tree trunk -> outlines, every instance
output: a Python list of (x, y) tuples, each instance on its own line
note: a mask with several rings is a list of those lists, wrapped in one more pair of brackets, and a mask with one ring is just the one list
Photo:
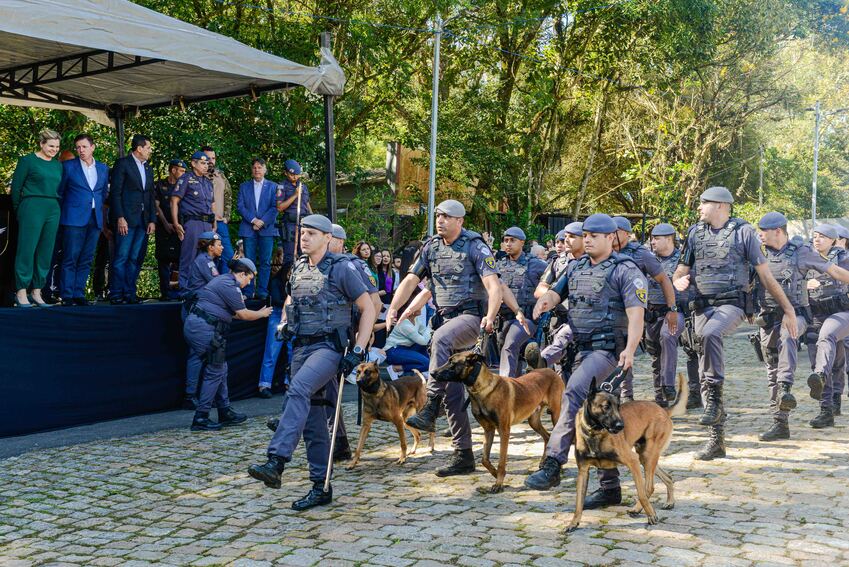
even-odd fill
[(577, 219), (584, 201), (588, 184), (592, 174), (595, 156), (600, 146), (603, 121), (603, 117), (607, 107), (608, 101), (608, 91), (604, 90), (597, 106), (595, 116), (593, 133), (590, 144), (586, 168), (576, 200), (573, 212), (573, 219)]

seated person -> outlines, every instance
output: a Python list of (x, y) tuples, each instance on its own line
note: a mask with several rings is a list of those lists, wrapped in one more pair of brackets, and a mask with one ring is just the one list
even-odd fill
[(393, 327), (385, 343), (386, 362), (390, 366), (389, 370), (391, 376), (394, 370), (391, 366), (400, 365), (404, 374), (409, 374), (415, 369), (426, 375), (430, 359), (426, 349), (431, 337), (431, 331), (421, 314), (421, 307), (410, 312), (410, 318), (405, 318), (397, 325)]

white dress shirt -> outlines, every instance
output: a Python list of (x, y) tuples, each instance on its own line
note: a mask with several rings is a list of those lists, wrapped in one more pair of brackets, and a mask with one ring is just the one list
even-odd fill
[[(96, 186), (98, 179), (96, 167), (96, 161), (92, 159), (91, 165), (87, 165), (81, 158), (80, 163), (85, 177), (90, 188), (93, 192)], [(92, 194), (92, 209), (96, 208), (95, 197)]]
[(261, 194), (262, 188), (264, 183), (264, 179), (258, 181), (254, 180), (253, 182), (255, 202), (256, 206), (257, 214), (259, 214), (259, 210)]
[(137, 166), (141, 178), (142, 186), (142, 190), (144, 191), (146, 184), (146, 178), (144, 164), (145, 162), (138, 159), (135, 154), (131, 154)]

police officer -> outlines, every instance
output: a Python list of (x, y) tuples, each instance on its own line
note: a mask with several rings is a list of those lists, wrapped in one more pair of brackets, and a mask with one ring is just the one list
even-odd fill
[[(844, 372), (845, 360), (844, 340), (849, 334), (849, 297), (847, 297), (847, 285), (842, 277), (835, 278), (832, 273), (809, 272), (807, 285), (810, 308), (813, 320), (806, 337), (811, 365), (814, 372), (807, 378), (811, 397), (820, 401), (820, 414), (810, 421), (810, 426), (817, 429), (834, 426), (834, 396), (836, 392), (835, 383), (839, 383)], [(849, 268), (849, 255), (845, 249), (835, 246), (838, 235), (837, 229), (831, 225), (819, 225), (814, 228), (813, 245), (824, 259), (844, 268)]]
[[(568, 323), (574, 334), (574, 342), (578, 352), (564, 394), (561, 412), (551, 434), (541, 468), (525, 480), (525, 486), (538, 490), (546, 490), (559, 484), (562, 465), (566, 462), (575, 434), (575, 417), (586, 398), (592, 378), (605, 379), (618, 366), (626, 371), (632, 367), (634, 356), (643, 332), (647, 289), (645, 277), (633, 259), (613, 252), (613, 245), (617, 225), (609, 215), (593, 214), (584, 221), (583, 226), (586, 255), (572, 263), (551, 290), (539, 299), (534, 310), (534, 316), (551, 309), (565, 298), (569, 299)], [(586, 498), (585, 508), (592, 509), (622, 502), (617, 469), (602, 470), (601, 488)]]
[(179, 270), (179, 282), (181, 290), (187, 290), (190, 268), (196, 257), (197, 241), (200, 234), (214, 229), (213, 198), (213, 188), (211, 180), (207, 176), (209, 160), (204, 152), (198, 151), (193, 154), (191, 160), (192, 171), (185, 173), (178, 181), (172, 192), (171, 203), (171, 210), (174, 226), (181, 243)]
[(228, 226), (230, 221), (232, 208), (232, 188), (222, 171), (216, 167), (217, 161), (217, 154), (213, 147), (206, 145), (200, 149), (208, 158), (208, 166), (207, 175), (212, 183), (213, 191), (213, 213), (215, 217), (216, 224), (215, 228), (221, 238), (223, 250), (220, 264), (222, 273), (226, 273), (228, 264), (234, 255), (234, 250), (232, 245)]
[[(277, 210), (283, 214), (281, 233), (284, 251), (284, 265), (293, 262), (296, 253), (297, 229), (298, 218), (302, 219), (307, 215), (312, 214), (310, 202), (310, 195), (307, 185), (301, 180), (302, 172), (301, 164), (292, 159), (287, 159), (284, 164), (284, 172), (285, 178), (278, 187), (277, 194)], [(298, 209), (300, 197), (300, 212)]]
[[(662, 303), (656, 304), (653, 312), (655, 316), (665, 318), (665, 325), (669, 333), (673, 334), (677, 337), (680, 333), (678, 329), (680, 316), (675, 297), (675, 291), (672, 285), (670, 278), (657, 258), (649, 249), (635, 241), (629, 240), (632, 229), (630, 221), (622, 216), (612, 217), (617, 226), (613, 245), (615, 251), (622, 255), (632, 258), (646, 277), (653, 280), (659, 285), (660, 291), (658, 295), (663, 297)], [(633, 371), (627, 371), (621, 392), (622, 401), (633, 400)], [(673, 392), (672, 399), (676, 398)]]
[(504, 306), (500, 312), (500, 332), (503, 337), (503, 344), (500, 355), (500, 375), (507, 377), (517, 377), (520, 350), (535, 333), (537, 326), (535, 322), (526, 318), (525, 314), (531, 314), (536, 301), (533, 294), (547, 266), (545, 262), (524, 252), (523, 248), (526, 238), (525, 233), (519, 227), (513, 226), (505, 231), (502, 241), (507, 256), (498, 261), (496, 265), (503, 284)]
[[(655, 401), (664, 408), (676, 399), (675, 380), (677, 365), (677, 353), (678, 339), (684, 329), (684, 318), (681, 312), (682, 298), (676, 293), (676, 311), (669, 311), (663, 288), (654, 278), (650, 278), (648, 290), (645, 337), (646, 351), (651, 356), (655, 393)], [(668, 279), (672, 277), (679, 261), (680, 251), (675, 245), (676, 231), (669, 223), (659, 223), (651, 232), (651, 244), (654, 254)], [(668, 319), (671, 313), (677, 318), (675, 331), (670, 330)]]
[(171, 213), (171, 194), (178, 181), (188, 168), (184, 161), (180, 159), (172, 159), (169, 164), (168, 176), (159, 180), (154, 184), (157, 222), (155, 231), (156, 253), (160, 286), (160, 301), (167, 301), (171, 299), (170, 292), (170, 285), (172, 269), (172, 263), (179, 262), (180, 248), (180, 240), (175, 230)]
[[(222, 427), (244, 423), (246, 415), (236, 413), (230, 406), (227, 384), (226, 339), (231, 321), (234, 317), (241, 320), (251, 321), (270, 316), (271, 308), (267, 306), (255, 311), (246, 309), (241, 291), (256, 274), (256, 268), (249, 259), (232, 260), (230, 273), (215, 279), (199, 291), (197, 302), (193, 305), (184, 325), (184, 335), (189, 347), (190, 354), (204, 361), (203, 378), (198, 404), (191, 427), (191, 431), (216, 431)], [(209, 412), (214, 402), (218, 410), (218, 423), (209, 420)]]
[[(502, 290), (491, 249), (478, 234), (463, 228), (465, 207), (457, 200), (445, 200), (436, 207), (436, 234), (425, 242), (419, 256), (395, 292), (386, 318), (388, 333), (396, 318), (400, 307), (404, 305), (423, 278), (427, 278), (437, 310), (431, 321), (433, 331), (429, 372), (445, 364), (454, 351), (467, 349), (473, 346), (482, 327), (490, 334), (502, 301)], [(440, 383), (428, 377), (428, 401), (421, 411), (407, 420), (407, 424), (422, 431), (435, 432), (435, 423), (440, 405), (444, 403), (455, 450), (449, 465), (436, 471), (437, 477), (472, 473), (475, 466), (468, 415), (464, 407), (464, 386), (459, 383)]]
[[(291, 366), (292, 377), (277, 428), (268, 446), (266, 463), (251, 465), (248, 470), (250, 476), (264, 482), (268, 487), (279, 488), (285, 463), (290, 461), (302, 435), (305, 440), (310, 479), (314, 486), (306, 496), (291, 505), (294, 510), (304, 510), (332, 502), (332, 487), (325, 493), (323, 485), (329, 462), (329, 439), (324, 388), (342, 372), (345, 376), (365, 359), (365, 351), (376, 317), (373, 305), (354, 265), (343, 256), (331, 253), (328, 249), (332, 235), (331, 221), (322, 215), (310, 215), (302, 219), (300, 239), (304, 253), (292, 269), (282, 325), (287, 327), (286, 333), (294, 337), (294, 348)], [(352, 304), (357, 305), (360, 315), (356, 344), (343, 358), (343, 352), (349, 345), (347, 333), (352, 323)]]
[[(837, 416), (841, 415), (841, 397), (847, 382), (847, 375), (844, 373), (838, 376), (835, 376), (833, 402), (833, 415)], [(835, 245), (849, 250), (849, 229), (839, 224), (835, 224), (838, 234), (838, 238)], [(849, 336), (844, 341), (844, 350), (849, 349)], [(849, 372), (849, 365), (847, 365), (846, 371)]]
[(755, 269), (762, 284), (783, 312), (782, 325), (793, 339), (798, 336), (798, 325), (795, 310), (771, 272), (761, 250), (753, 227), (744, 220), (731, 217), (733, 197), (725, 187), (710, 187), (701, 194), (699, 207), (700, 221), (690, 228), (674, 278), (675, 289), (683, 292), (693, 285), (695, 294), (690, 306), (695, 312), (695, 330), (700, 346), (700, 377), (705, 406), (699, 423), (710, 427), (710, 438), (694, 458), (700, 460), (709, 460), (726, 455), (724, 432), (726, 417), (723, 402), (723, 384), (725, 377), (723, 338), (735, 330), (751, 307), (750, 269)]

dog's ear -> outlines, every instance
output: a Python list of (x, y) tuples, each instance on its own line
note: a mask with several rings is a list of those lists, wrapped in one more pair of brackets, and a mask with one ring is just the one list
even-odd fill
[(593, 376), (589, 388), (587, 399), (592, 399), (592, 398), (598, 391), (596, 378), (597, 377)]
[(472, 351), (469, 357), (468, 356), (468, 361), (472, 363), (472, 364), (477, 363), (484, 363), (484, 358), (482, 354), (475, 351)]

